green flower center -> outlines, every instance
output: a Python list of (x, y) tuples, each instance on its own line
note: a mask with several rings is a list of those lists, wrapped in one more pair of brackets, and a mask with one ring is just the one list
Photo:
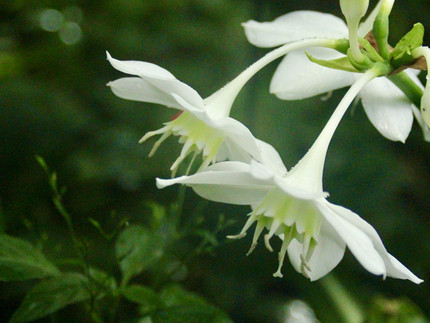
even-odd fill
[(221, 130), (211, 127), (196, 117), (191, 113), (186, 110), (175, 119), (169, 122), (164, 123), (164, 127), (154, 131), (149, 132), (138, 142), (141, 143), (155, 135), (161, 135), (161, 136), (154, 145), (148, 156), (150, 157), (154, 154), (163, 141), (172, 135), (179, 136), (179, 143), (183, 144), (183, 148), (179, 156), (170, 168), (174, 176), (175, 173), (181, 163), (190, 153), (194, 152), (194, 156), (191, 162), (192, 165), (195, 156), (201, 154), (203, 160), (200, 167), (203, 168), (216, 161), (216, 156), (219, 148), (224, 141), (225, 135)]
[(273, 251), (270, 242), (271, 237), (276, 234), (280, 237), (283, 241), (279, 254), (279, 263), (278, 270), (274, 273), (274, 277), (282, 277), (281, 270), (287, 249), (292, 240), (295, 239), (304, 247), (301, 254), (301, 271), (304, 276), (308, 277), (307, 272), (311, 270), (307, 264), (309, 261), (316, 246), (322, 222), (322, 215), (315, 205), (312, 200), (306, 200), (298, 199), (287, 194), (278, 188), (275, 188), (270, 191), (259, 205), (250, 213), (249, 218), (239, 235), (227, 237), (237, 239), (245, 236), (248, 229), (254, 222), (257, 222), (251, 247), (247, 254), (248, 255), (253, 251), (257, 244), (257, 241), (265, 227), (269, 231), (264, 238), (266, 247), (269, 251)]

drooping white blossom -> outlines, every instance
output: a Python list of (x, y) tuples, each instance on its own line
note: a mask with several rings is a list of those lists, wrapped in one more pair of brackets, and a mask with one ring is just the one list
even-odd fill
[[(342, 88), (351, 85), (360, 74), (351, 72), (327, 68), (310, 61), (305, 52), (319, 59), (328, 60), (344, 57), (344, 55), (334, 50), (325, 48), (311, 48), (294, 51), (288, 54), (282, 61), (275, 72), (270, 85), (270, 92), (284, 100), (300, 100)], [(257, 47), (273, 47), (306, 39), (331, 38), (335, 39), (348, 38), (349, 30), (344, 21), (334, 15), (313, 11), (295, 11), (277, 18), (270, 22), (263, 22), (249, 21), (243, 24), (248, 41)], [(366, 113), (370, 121), (383, 136), (394, 141), (405, 142), (410, 132), (413, 121), (413, 105), (400, 89), (399, 89), (385, 77), (380, 77), (372, 81), (361, 91), (360, 96)], [(358, 36), (363, 37), (371, 30), (376, 14), (382, 3), (381, 1), (368, 18), (358, 27)], [(412, 70), (405, 70), (408, 74), (418, 85), (422, 87), (422, 85)]]
[(317, 40), (307, 40), (283, 46), (267, 54), (249, 67), (231, 82), (210, 96), (204, 99), (191, 87), (175, 78), (170, 72), (159, 66), (151, 63), (138, 61), (121, 61), (113, 58), (107, 52), (107, 58), (114, 68), (124, 73), (134, 75), (134, 77), (126, 77), (108, 83), (114, 94), (125, 99), (159, 104), (182, 111), (177, 118), (164, 124), (162, 128), (146, 133), (139, 142), (143, 142), (156, 135), (161, 135), (150, 153), (151, 157), (163, 141), (172, 135), (179, 137), (179, 143), (184, 144), (181, 153), (171, 167), (173, 175), (181, 163), (187, 156), (192, 155), (196, 156), (201, 154), (202, 158), (201, 169), (216, 161), (225, 160), (250, 161), (251, 157), (263, 163), (261, 151), (266, 144), (255, 139), (247, 127), (229, 116), (232, 105), (241, 89), (251, 77), (267, 64), (293, 50), (315, 46), (335, 47), (337, 43), (331, 40), (321, 39)]
[(322, 178), (326, 153), (333, 134), (343, 115), (353, 99), (362, 87), (378, 75), (378, 70), (370, 70), (356, 81), (342, 100), (325, 127), (309, 151), (290, 172), (286, 172), (277, 154), (271, 154), (272, 163), (268, 166), (253, 160), (250, 164), (234, 161), (221, 162), (208, 167), (200, 172), (190, 176), (184, 176), (172, 179), (156, 179), (159, 188), (179, 183), (191, 186), (198, 195), (213, 201), (241, 205), (251, 205), (252, 211), (240, 234), (229, 238), (243, 238), (252, 225), (256, 225), (249, 254), (255, 247), (263, 230), (268, 229), (263, 239), (268, 250), (272, 251), (270, 240), (275, 235), (282, 239), (282, 245), (279, 252), (279, 267), (273, 276), (282, 277), (281, 269), (287, 253), (294, 268), (312, 281), (321, 278), (331, 271), (340, 262), (347, 246), (364, 268), (373, 274), (408, 280), (417, 283), (423, 282), (391, 255), (387, 251), (375, 229), (356, 214), (346, 208), (327, 202), (327, 195), (323, 190)]

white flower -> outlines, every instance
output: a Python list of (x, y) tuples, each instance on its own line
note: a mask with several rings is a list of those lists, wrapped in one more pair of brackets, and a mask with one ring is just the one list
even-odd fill
[(157, 186), (161, 188), (178, 183), (189, 185), (202, 197), (215, 201), (240, 205), (251, 205), (252, 209), (248, 220), (240, 233), (230, 238), (243, 238), (252, 224), (256, 223), (252, 245), (249, 253), (253, 250), (262, 232), (265, 228), (269, 231), (264, 238), (265, 245), (271, 251), (270, 239), (276, 234), (283, 240), (279, 255), (279, 266), (274, 276), (282, 277), (281, 269), (286, 253), (295, 269), (311, 280), (316, 280), (327, 274), (341, 261), (346, 245), (365, 269), (374, 274), (402, 279), (408, 279), (415, 283), (423, 282), (386, 251), (382, 241), (373, 227), (350, 210), (330, 203), (326, 200), (327, 194), (323, 192), (322, 179), (324, 162), (329, 143), (336, 128), (347, 108), (357, 93), (365, 84), (378, 75), (378, 71), (370, 70), (352, 86), (309, 151), (293, 169), (287, 173), (284, 167), (278, 167), (281, 163), (277, 155), (272, 154), (270, 158), (274, 159), (271, 167), (254, 161), (249, 164), (229, 161), (215, 164), (202, 171), (191, 176), (184, 176), (168, 180), (157, 179)]
[[(310, 38), (331, 38), (335, 39), (348, 38), (348, 29), (344, 21), (333, 15), (311, 11), (295, 11), (282, 16), (271, 22), (263, 22), (249, 21), (243, 24), (247, 38), (254, 45), (260, 47), (273, 47)], [(270, 85), (270, 92), (285, 100), (294, 100), (303, 99), (351, 85), (357, 77), (357, 73), (331, 69), (321, 66), (310, 61), (303, 50), (298, 50), (287, 55), (282, 61), (275, 72)], [(376, 78), (364, 88), (360, 94), (365, 111), (371, 122), (382, 135), (391, 140), (404, 142), (410, 133), (413, 121), (412, 103), (408, 100), (404, 93), (385, 77)], [(321, 48), (311, 48), (305, 50), (311, 55), (320, 59), (329, 60), (342, 57), (342, 54), (331, 49)], [(378, 6), (361, 26), (358, 31), (359, 36), (363, 37), (370, 31), (379, 6)], [(418, 85), (422, 86), (417, 77), (408, 70), (408, 74)]]
[(179, 142), (183, 144), (181, 154), (173, 164), (171, 169), (174, 173), (182, 161), (191, 153), (202, 154), (202, 166), (204, 167), (219, 159), (245, 160), (250, 155), (258, 159), (259, 153), (257, 142), (246, 126), (229, 117), (230, 109), (236, 93), (232, 95), (225, 90), (221, 90), (205, 100), (193, 89), (177, 79), (168, 71), (152, 63), (136, 61), (120, 61), (113, 58), (107, 53), (108, 60), (117, 70), (129, 74), (139, 76), (122, 78), (108, 83), (114, 93), (121, 98), (159, 104), (182, 111), (177, 118), (164, 124), (163, 128), (149, 132), (139, 141), (142, 142), (155, 135), (162, 135), (155, 144), (149, 155), (153, 155), (161, 143), (171, 135), (180, 136)]
[(114, 94), (125, 99), (159, 104), (182, 111), (178, 118), (166, 123), (163, 128), (149, 132), (139, 141), (142, 142), (155, 135), (161, 135), (160, 139), (155, 143), (149, 155), (152, 156), (162, 142), (172, 135), (179, 136), (179, 142), (184, 145), (180, 155), (172, 165), (171, 169), (174, 174), (181, 162), (190, 154), (194, 154), (193, 161), (195, 156), (201, 154), (203, 159), (201, 169), (219, 160), (232, 160), (249, 162), (251, 158), (264, 162), (261, 152), (266, 144), (255, 139), (247, 127), (229, 116), (232, 105), (239, 92), (249, 79), (262, 68), (277, 58), (291, 51), (312, 46), (325, 46), (335, 48), (338, 42), (332, 40), (321, 39), (317, 40), (307, 40), (283, 46), (272, 51), (257, 61), (240, 74), (232, 81), (215, 93), (204, 99), (193, 89), (184, 83), (178, 80), (168, 71), (152, 63), (137, 61), (120, 61), (113, 58), (107, 52), (107, 58), (114, 68), (124, 73), (138, 76), (122, 78), (108, 83)]

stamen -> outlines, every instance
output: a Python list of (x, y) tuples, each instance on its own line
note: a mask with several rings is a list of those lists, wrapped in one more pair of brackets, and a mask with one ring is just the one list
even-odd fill
[(181, 152), (180, 156), (178, 157), (172, 165), (170, 169), (172, 172), (176, 173), (177, 168), (178, 168), (180, 163), (185, 159), (192, 150), (189, 148), (191, 148), (193, 144), (191, 140), (187, 140), (183, 146)]
[(262, 221), (258, 221), (256, 227), (253, 238), (252, 244), (249, 250), (246, 255), (246, 256), (250, 255), (257, 245), (257, 243), (258, 239), (265, 227), (264, 222)]
[(284, 239), (282, 245), (282, 246), (278, 255), (278, 259), (279, 263), (277, 271), (273, 274), (273, 277), (277, 277), (281, 278), (283, 277), (283, 273), (282, 275), (281, 271), (285, 257), (285, 256), (287, 249), (293, 238), (293, 230), (294, 229), (290, 228), (288, 234), (284, 234)]
[[(165, 132), (164, 132), (162, 136), (154, 143), (153, 147), (150, 152), (148, 156), (151, 157), (152, 157), (158, 148), (161, 144), (163, 142), (171, 135), (171, 132), (169, 131)], [(148, 137), (145, 139), (144, 139), (144, 136), (139, 142), (139, 143), (143, 143)], [(143, 139), (145, 140), (141, 140)]]
[(240, 239), (246, 236), (246, 232), (241, 232), (240, 234), (236, 235), (227, 235), (226, 237), (229, 239)]
[(195, 159), (198, 153), (196, 152), (194, 152), (193, 156), (190, 162), (186, 171), (185, 175), (188, 175), (189, 174), (193, 164), (194, 164)]
[(142, 143), (151, 137), (155, 135), (161, 134), (164, 133), (169, 132), (168, 130), (170, 129), (170, 125), (167, 124), (167, 125), (157, 130), (153, 131), (151, 131), (145, 134), (139, 141), (139, 143)]
[(300, 266), (301, 272), (306, 278), (310, 279), (308, 272), (310, 272), (312, 271), (308, 264), (307, 263), (302, 253), (300, 256), (301, 261), (301, 265)]
[(265, 241), (266, 248), (271, 252), (273, 252), (273, 248), (271, 246), (269, 241), (271, 238), (275, 233), (281, 224), (281, 222), (277, 219), (275, 218), (272, 223), (269, 233), (265, 235), (264, 239)]
[(240, 233), (237, 235), (233, 235), (227, 236), (227, 238), (232, 239), (239, 239), (243, 238), (246, 234), (246, 232), (249, 228), (257, 219), (258, 215), (254, 214), (256, 213), (251, 213), (250, 216), (244, 226)]

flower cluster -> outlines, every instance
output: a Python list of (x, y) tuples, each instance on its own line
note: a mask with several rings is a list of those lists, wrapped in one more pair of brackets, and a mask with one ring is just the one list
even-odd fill
[[(249, 254), (253, 251), (264, 231), (264, 244), (268, 250), (273, 251), (270, 241), (275, 235), (282, 240), (279, 256), (279, 267), (273, 276), (282, 277), (281, 271), (286, 254), (294, 268), (312, 281), (321, 278), (338, 265), (347, 246), (363, 267), (373, 274), (408, 280), (417, 283), (423, 282), (387, 251), (375, 229), (355, 213), (344, 207), (330, 203), (323, 189), (323, 169), (328, 147), (338, 125), (353, 100), (359, 97), (370, 121), (383, 136), (390, 140), (406, 142), (415, 116), (423, 131), (425, 140), (430, 142), (430, 84), (424, 87), (417, 78), (417, 69), (425, 69), (430, 59), (430, 49), (422, 46), (423, 26), (417, 23), (393, 48), (388, 45), (388, 21), (393, 1), (382, 0), (360, 25), (368, 7), (368, 0), (340, 0), (340, 5), (347, 22), (333, 15), (310, 11), (299, 11), (286, 14), (270, 22), (249, 21), (243, 24), (248, 42), (260, 47), (277, 47), (250, 66), (233, 80), (212, 95), (204, 99), (193, 89), (159, 66), (146, 62), (117, 60), (107, 54), (108, 60), (116, 70), (135, 76), (118, 79), (108, 84), (114, 93), (121, 98), (159, 104), (181, 111), (179, 116), (162, 127), (143, 136), (140, 143), (156, 135), (161, 135), (151, 151), (150, 157), (162, 142), (171, 135), (179, 137), (179, 143), (183, 145), (182, 151), (171, 167), (172, 179), (157, 179), (157, 187), (162, 188), (175, 184), (184, 184), (191, 187), (199, 196), (212, 201), (250, 206), (251, 210), (242, 230), (229, 238), (236, 239), (244, 237), (255, 223), (255, 227)], [(244, 85), (261, 69), (278, 57), (284, 57), (271, 80), (270, 91), (282, 100), (298, 100), (349, 86), (348, 90), (317, 139), (302, 159), (288, 172), (277, 151), (270, 145), (254, 137), (247, 127), (229, 116), (236, 97)], [(186, 160), (191, 160), (184, 176), (175, 177), (179, 166)], [(202, 160), (194, 174), (189, 174), (196, 159)]]

